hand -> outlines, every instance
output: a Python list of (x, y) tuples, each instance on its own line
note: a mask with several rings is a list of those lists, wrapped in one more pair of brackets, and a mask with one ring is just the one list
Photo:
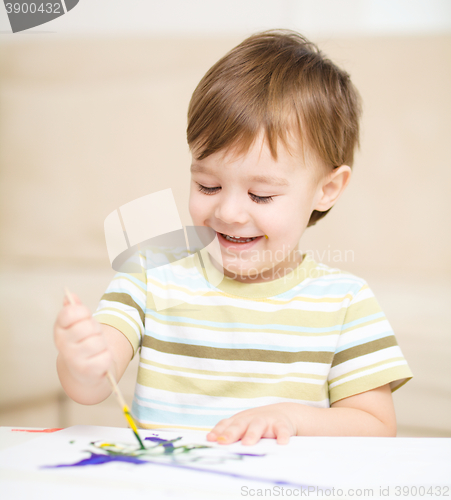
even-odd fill
[(88, 308), (82, 304), (78, 297), (74, 296), (75, 304), (70, 304), (66, 297), (64, 301), (64, 306), (57, 318), (54, 328), (54, 338), (55, 344), (67, 368), (74, 379), (84, 385), (96, 385), (100, 383), (113, 362), (113, 358), (100, 324), (93, 318)]
[(293, 409), (292, 405), (284, 403), (278, 403), (243, 411), (229, 418), (220, 421), (207, 436), (207, 441), (216, 441), (221, 444), (231, 444), (241, 439), (243, 445), (251, 445), (255, 444), (262, 438), (268, 438), (277, 439), (277, 444), (288, 444), (290, 437), (297, 435), (297, 431), (294, 421), (291, 417)]

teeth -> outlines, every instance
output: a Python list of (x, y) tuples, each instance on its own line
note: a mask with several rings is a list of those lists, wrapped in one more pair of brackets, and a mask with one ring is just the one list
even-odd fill
[(243, 243), (249, 242), (254, 240), (256, 237), (247, 238), (235, 236), (228, 235), (221, 233), (224, 237), (226, 239), (229, 241)]

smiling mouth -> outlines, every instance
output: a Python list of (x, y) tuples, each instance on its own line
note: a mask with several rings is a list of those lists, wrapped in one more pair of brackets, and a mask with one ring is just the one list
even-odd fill
[(218, 233), (222, 236), (227, 240), (236, 243), (246, 243), (254, 240), (257, 238), (259, 238), (259, 236), (255, 237), (240, 237), (227, 235), (223, 233)]

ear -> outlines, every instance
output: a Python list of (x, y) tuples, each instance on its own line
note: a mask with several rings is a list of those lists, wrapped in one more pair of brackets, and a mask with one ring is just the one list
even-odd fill
[(341, 195), (349, 183), (351, 178), (352, 169), (347, 165), (343, 165), (336, 168), (322, 180), (319, 195), (319, 199), (314, 209), (323, 212), (329, 210), (335, 203)]

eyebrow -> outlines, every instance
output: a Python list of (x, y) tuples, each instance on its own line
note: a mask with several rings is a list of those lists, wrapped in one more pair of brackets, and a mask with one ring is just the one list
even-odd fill
[[(269, 184), (277, 186), (288, 186), (289, 182), (285, 179), (271, 175), (258, 175), (250, 177), (249, 176), (249, 180), (253, 182)], [(203, 166), (198, 164), (192, 164), (191, 167), (191, 173), (203, 173), (213, 175), (215, 174)]]

